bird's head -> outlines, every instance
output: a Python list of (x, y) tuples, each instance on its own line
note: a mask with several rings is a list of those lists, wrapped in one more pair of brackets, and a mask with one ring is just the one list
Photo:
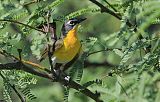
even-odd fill
[(63, 24), (62, 29), (62, 34), (65, 35), (71, 30), (73, 29), (77, 29), (79, 24), (83, 21), (87, 19), (85, 18), (73, 18), (71, 19), (70, 19)]

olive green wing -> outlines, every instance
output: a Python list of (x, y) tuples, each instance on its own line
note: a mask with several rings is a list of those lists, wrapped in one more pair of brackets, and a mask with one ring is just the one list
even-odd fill
[[(51, 49), (52, 49), (53, 49), (53, 52), (54, 54), (54, 50), (55, 51), (62, 47), (63, 45), (63, 39), (60, 39), (56, 41), (54, 49), (53, 48), (53, 45)], [(47, 46), (44, 51), (43, 51), (41, 55), (42, 55), (39, 61), (41, 62), (42, 61), (48, 56), (48, 50), (49, 50)]]
[(56, 41), (55, 46), (55, 50), (54, 51), (58, 50), (59, 49), (63, 46), (64, 42), (63, 44), (63, 39), (60, 39)]

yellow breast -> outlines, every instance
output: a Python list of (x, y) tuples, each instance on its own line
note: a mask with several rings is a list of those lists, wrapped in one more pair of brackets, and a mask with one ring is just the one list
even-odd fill
[(77, 54), (77, 52), (78, 54), (81, 48), (81, 45), (76, 33), (76, 29), (71, 29), (73, 30), (70, 30), (64, 39), (64, 45), (59, 49), (54, 52), (54, 56), (55, 56), (58, 63), (66, 63), (72, 60)]

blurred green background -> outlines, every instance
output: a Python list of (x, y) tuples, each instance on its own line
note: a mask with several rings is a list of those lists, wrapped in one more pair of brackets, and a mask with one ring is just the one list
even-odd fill
[[(106, 102), (157, 102), (160, 98), (160, 82), (156, 80), (160, 78), (160, 74), (156, 72), (155, 73), (149, 72), (151, 73), (144, 72), (140, 75), (139, 73), (129, 73), (122, 75), (107, 76), (109, 72), (110, 72), (116, 68), (120, 61), (120, 57), (112, 51), (103, 52), (97, 53), (89, 56), (87, 59), (90, 63), (97, 63), (100, 65), (88, 65), (84, 70), (83, 76), (81, 81), (81, 85), (82, 84), (88, 81), (99, 79), (103, 81), (103, 86), (93, 85), (88, 88), (93, 91), (97, 91), (101, 93), (101, 98)], [(94, 37), (99, 40), (94, 44), (92, 51), (102, 50), (108, 48), (121, 48), (122, 44), (122, 41), (117, 41), (116, 37), (113, 37), (107, 40), (108, 37), (120, 30), (121, 21), (110, 15), (106, 13), (94, 12), (89, 12), (81, 16), (87, 18), (87, 20), (81, 24), (78, 34), (79, 38), (84, 41), (90, 37)], [(58, 83), (54, 83), (45, 79), (35, 76), (37, 79), (37, 84), (33, 85), (29, 85), (33, 93), (37, 98), (33, 100), (28, 100), (27, 102), (63, 102), (63, 92), (64, 88)], [(74, 12), (83, 8), (98, 8), (92, 3), (87, 0), (65, 0), (63, 3), (56, 7), (52, 13), (53, 19), (68, 15), (73, 12)], [(69, 95), (69, 102), (94, 102), (93, 100), (87, 97), (82, 94), (77, 94), (75, 90), (71, 89)], [(35, 3), (32, 4), (26, 7), (31, 12), (35, 11), (39, 7), (45, 4), (50, 4), (54, 0), (46, 0), (45, 2)], [(2, 99), (2, 93), (3, 87), (2, 78), (0, 78), (0, 99)], [(28, 35), (31, 39), (38, 36), (38, 33), (33, 31)], [(57, 22), (58, 27), (57, 29), (57, 33), (59, 35), (63, 22)], [(7, 31), (17, 33), (10, 26), (5, 29), (1, 32), (5, 32)], [(17, 96), (13, 93), (12, 98), (14, 102), (20, 102)], [(9, 60), (0, 55), (0, 59), (2, 62), (6, 62)], [(34, 54), (25, 58), (33, 60), (36, 59)], [(14, 5), (20, 1), (18, 0), (10, 0)], [(48, 66), (47, 61), (40, 63), (45, 66)], [(107, 62), (113, 66), (105, 65), (101, 65), (101, 63), (105, 63)], [(21, 0), (22, 4), (24, 2), (30, 2), (30, 0)], [(113, 3), (117, 0), (110, 0), (109, 3)], [(11, 51), (16, 55), (18, 55), (17, 51)], [(104, 0), (99, 0), (99, 1), (105, 5)], [(20, 21), (25, 21), (25, 16), (22, 20), (21, 18)], [(140, 54), (135, 53), (135, 57)], [(0, 13), (0, 17), (4, 14)], [(133, 62), (136, 60), (130, 60)], [(152, 87), (155, 86), (155, 88)]]

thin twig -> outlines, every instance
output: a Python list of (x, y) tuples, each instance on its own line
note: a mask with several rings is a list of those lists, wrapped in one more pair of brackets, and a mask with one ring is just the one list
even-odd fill
[(88, 54), (87, 53), (87, 57), (88, 57), (93, 54), (101, 52), (109, 51), (113, 51), (113, 49), (123, 50), (119, 48), (114, 48), (112, 49), (108, 48), (106, 49), (100, 50), (92, 52)]
[[(49, 62), (51, 69), (52, 73), (57, 80), (58, 77), (54, 69), (53, 65), (52, 56), (54, 51), (52, 50), (54, 50), (55, 42), (54, 40), (53, 45), (50, 45), (50, 43), (48, 45), (48, 54)], [(51, 25), (50, 27), (50, 22), (49, 21), (51, 16), (51, 12), (49, 9), (46, 17), (47, 19), (47, 41), (50, 42), (51, 34), (50, 31), (51, 33), (50, 29)], [(53, 29), (54, 29), (54, 28), (53, 27)], [(52, 46), (52, 47), (51, 48), (51, 46)]]
[(118, 81), (117, 80), (118, 83), (121, 87), (124, 92), (129, 99), (129, 96), (122, 84)]
[(11, 54), (4, 50), (0, 50), (0, 54), (4, 55), (5, 57), (9, 57), (15, 60), (19, 60), (19, 58), (14, 56), (14, 55)]
[(9, 53), (4, 50), (0, 50), (0, 54), (4, 55), (5, 57), (9, 57), (13, 59), (14, 60), (15, 60), (24, 64), (28, 64), (33, 66), (37, 69), (42, 70), (49, 72), (51, 72), (46, 68), (45, 67), (38, 65), (40, 64), (32, 63), (34, 62), (24, 60), (17, 57)]
[(122, 18), (122, 17), (118, 15), (109, 9), (107, 8), (103, 5), (97, 1), (95, 0), (88, 0), (95, 4), (101, 8), (101, 12), (104, 13), (102, 12), (106, 12), (119, 19), (120, 21)]
[(39, 31), (43, 33), (47, 33), (42, 30), (29, 25), (13, 20), (5, 19), (0, 19), (1, 22), (8, 22), (22, 25), (26, 27), (28, 27), (35, 30)]
[(0, 76), (2, 77), (4, 81), (8, 83), (8, 84), (14, 91), (17, 95), (21, 101), (22, 102), (26, 102), (24, 97), (19, 93), (21, 92), (18, 92), (18, 91), (15, 86), (16, 85), (12, 85), (0, 71)]
[(52, 46), (48, 45), (48, 50), (49, 48), (48, 53), (49, 62), (51, 69), (51, 71), (55, 78), (58, 79), (58, 77), (54, 69), (52, 59), (52, 54), (51, 47)]
[[(101, 12), (103, 13), (104, 12), (108, 13), (113, 16), (120, 20), (122, 20), (122, 16), (120, 15), (116, 15), (118, 14), (114, 12), (103, 5), (96, 0), (88, 0), (95, 4), (101, 8)], [(131, 24), (128, 20), (126, 23), (129, 27), (133, 27), (135, 25)], [(136, 27), (134, 30), (135, 31), (137, 31)]]
[(30, 2), (24, 3), (23, 6), (28, 6), (35, 3), (39, 2), (41, 0), (33, 0)]
[(100, 63), (96, 62), (92, 62), (86, 61), (84, 63), (84, 68), (94, 68), (95, 70), (95, 67), (102, 67), (106, 68), (111, 67), (118, 67), (118, 65), (116, 65), (112, 64), (107, 61), (105, 61)]
[(105, 2), (116, 12), (118, 12), (117, 9), (116, 9), (106, 0), (102, 0)]

